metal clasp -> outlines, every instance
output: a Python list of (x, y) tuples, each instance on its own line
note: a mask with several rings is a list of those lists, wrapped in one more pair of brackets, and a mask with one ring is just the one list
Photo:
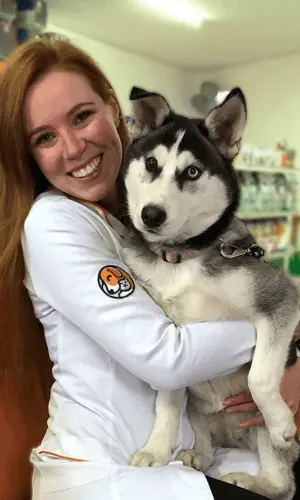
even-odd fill
[(231, 259), (241, 256), (246, 255), (247, 253), (247, 249), (245, 249), (232, 245), (226, 243), (222, 243), (220, 249), (221, 254), (224, 258)]
[(264, 249), (258, 245), (257, 244), (253, 244), (246, 248), (237, 247), (236, 245), (230, 244), (223, 242), (222, 243), (220, 249), (220, 253), (224, 258), (231, 259), (245, 255), (253, 257), (259, 260), (260, 259), (264, 256)]

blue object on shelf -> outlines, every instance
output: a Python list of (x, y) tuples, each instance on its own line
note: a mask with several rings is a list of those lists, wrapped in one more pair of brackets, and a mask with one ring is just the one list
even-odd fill
[(27, 29), (23, 28), (19, 28), (17, 31), (17, 39), (19, 44), (21, 44), (25, 42), (29, 37), (29, 31)]
[(27, 11), (34, 10), (36, 6), (36, 0), (17, 0), (17, 11)]
[(17, 43), (20, 44), (24, 43), (30, 36), (30, 28), (34, 22), (36, 4), (36, 0), (17, 0), (16, 26)]

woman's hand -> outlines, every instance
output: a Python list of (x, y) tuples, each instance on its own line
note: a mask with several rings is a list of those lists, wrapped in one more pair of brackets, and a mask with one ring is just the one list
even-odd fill
[[(286, 368), (280, 387), (280, 392), (284, 400), (291, 410), (294, 416), (297, 412), (300, 404), (300, 358), (298, 358), (296, 363), (293, 366)], [(224, 401), (224, 406), (227, 413), (255, 412), (259, 411), (252, 398), (251, 393), (245, 392), (232, 397)], [(262, 414), (248, 419), (240, 423), (241, 428), (247, 428), (261, 426), (265, 424)]]

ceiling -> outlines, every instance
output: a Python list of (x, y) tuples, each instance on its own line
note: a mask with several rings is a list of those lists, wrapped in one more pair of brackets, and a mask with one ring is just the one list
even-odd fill
[(300, 51), (300, 0), (189, 0), (209, 13), (210, 18), (198, 30), (170, 20), (144, 7), (136, 0), (48, 0), (49, 8), (48, 22), (62, 29), (74, 31), (109, 44), (191, 72), (207, 70), (214, 70), (226, 67)]

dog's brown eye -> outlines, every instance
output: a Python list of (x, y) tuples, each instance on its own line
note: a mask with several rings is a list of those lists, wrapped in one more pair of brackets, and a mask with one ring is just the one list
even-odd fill
[(158, 163), (156, 159), (157, 158), (152, 157), (148, 157), (150, 158), (147, 158), (145, 164), (146, 168), (149, 172), (153, 172), (157, 170), (158, 168)]
[(186, 175), (189, 179), (194, 180), (198, 179), (200, 176), (202, 172), (199, 168), (193, 165), (192, 165), (188, 167), (186, 171)]

